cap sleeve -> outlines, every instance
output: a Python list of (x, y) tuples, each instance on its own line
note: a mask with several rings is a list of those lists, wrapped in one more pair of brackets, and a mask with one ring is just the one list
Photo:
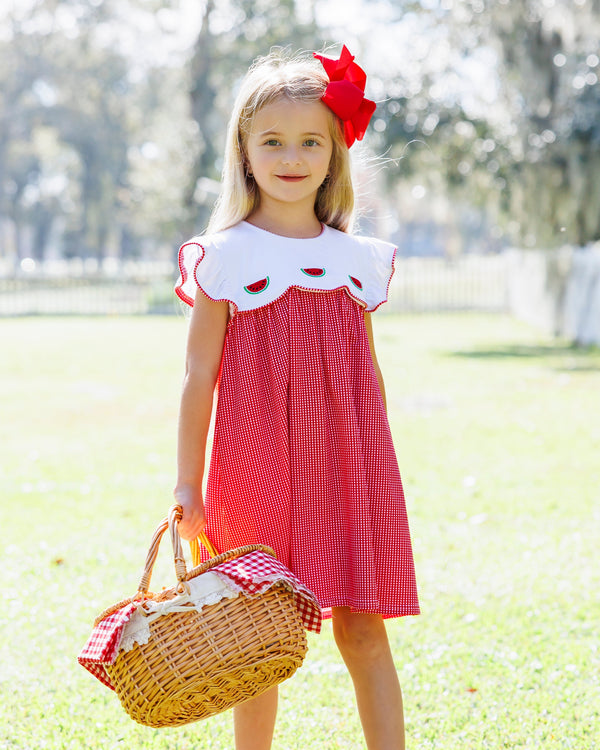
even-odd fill
[(210, 237), (196, 237), (182, 245), (179, 250), (178, 261), (180, 275), (175, 287), (175, 293), (186, 304), (193, 306), (197, 289), (201, 289), (204, 294), (215, 301), (219, 301), (226, 298), (223, 294), (223, 286), (226, 280), (222, 271), (220, 255), (217, 248)]
[(369, 281), (367, 289), (367, 311), (374, 311), (382, 304), (387, 301), (390, 283), (394, 272), (394, 262), (396, 251), (395, 245), (375, 238), (369, 238), (370, 248)]

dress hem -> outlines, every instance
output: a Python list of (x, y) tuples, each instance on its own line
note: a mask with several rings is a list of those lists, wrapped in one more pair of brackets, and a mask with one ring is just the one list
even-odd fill
[(321, 606), (321, 611), (323, 620), (332, 619), (332, 607), (348, 607), (352, 613), (363, 614), (375, 614), (379, 615), (384, 619), (400, 618), (410, 616), (419, 616), (421, 612), (419, 607), (405, 609), (401, 611), (381, 611), (381, 608), (372, 607), (374, 608), (355, 606), (345, 603), (341, 604), (334, 604), (326, 606)]

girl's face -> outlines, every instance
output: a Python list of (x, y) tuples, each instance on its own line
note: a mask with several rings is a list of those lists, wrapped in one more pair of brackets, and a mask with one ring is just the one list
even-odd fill
[(281, 209), (292, 204), (297, 208), (304, 205), (313, 212), (317, 191), (327, 175), (333, 146), (330, 130), (330, 112), (322, 102), (293, 102), (282, 98), (264, 107), (255, 114), (246, 146), (249, 170), (253, 175), (259, 190), (262, 206), (270, 205)]

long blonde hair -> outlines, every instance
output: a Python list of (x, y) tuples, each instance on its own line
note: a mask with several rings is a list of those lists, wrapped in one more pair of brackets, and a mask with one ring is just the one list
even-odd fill
[[(255, 114), (265, 106), (283, 98), (295, 102), (315, 102), (321, 99), (329, 80), (319, 62), (310, 57), (287, 57), (280, 52), (274, 52), (256, 60), (242, 82), (228, 126), (222, 178), (222, 189), (214, 208), (206, 231), (212, 233), (228, 228), (249, 217), (259, 207), (260, 195), (253, 177), (247, 173), (247, 161), (246, 146)], [(328, 175), (318, 191), (315, 202), (315, 214), (322, 223), (345, 232), (351, 231), (354, 215), (354, 193), (352, 183), (349, 151), (344, 140), (342, 123), (334, 113), (328, 109), (333, 146)]]

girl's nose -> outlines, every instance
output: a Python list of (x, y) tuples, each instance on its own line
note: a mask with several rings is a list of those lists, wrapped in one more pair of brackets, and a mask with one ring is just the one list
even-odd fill
[(298, 148), (294, 146), (289, 146), (285, 151), (282, 157), (283, 163), (291, 165), (292, 164), (299, 164), (301, 161), (301, 157), (300, 152)]

